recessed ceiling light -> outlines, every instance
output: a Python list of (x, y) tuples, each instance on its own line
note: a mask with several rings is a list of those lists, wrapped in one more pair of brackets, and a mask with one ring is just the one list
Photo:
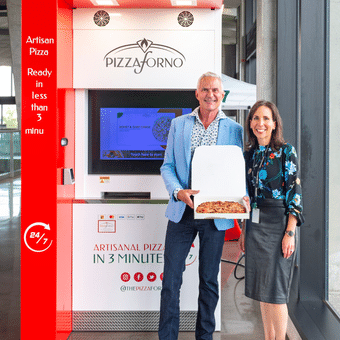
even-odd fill
[(171, 0), (172, 7), (173, 6), (197, 6), (197, 0)]
[(123, 15), (121, 13), (113, 12), (109, 12), (109, 15), (112, 17), (119, 17)]
[(118, 2), (115, 0), (89, 0), (91, 1), (93, 5), (98, 6), (119, 6)]

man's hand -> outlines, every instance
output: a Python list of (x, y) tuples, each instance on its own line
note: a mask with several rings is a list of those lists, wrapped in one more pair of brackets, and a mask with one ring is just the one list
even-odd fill
[(190, 196), (197, 195), (195, 194), (199, 193), (199, 190), (183, 189), (179, 191), (177, 195), (177, 199), (180, 200), (185, 203), (191, 208), (194, 209), (194, 205), (192, 200)]

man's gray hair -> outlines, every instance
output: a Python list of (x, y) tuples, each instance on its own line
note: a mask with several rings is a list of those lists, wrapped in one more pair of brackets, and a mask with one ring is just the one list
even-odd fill
[(201, 82), (204, 78), (209, 77), (215, 78), (219, 80), (221, 84), (222, 91), (224, 91), (223, 86), (222, 78), (217, 74), (212, 72), (207, 72), (205, 73), (201, 76), (200, 77), (198, 80), (197, 85), (197, 90), (199, 89)]

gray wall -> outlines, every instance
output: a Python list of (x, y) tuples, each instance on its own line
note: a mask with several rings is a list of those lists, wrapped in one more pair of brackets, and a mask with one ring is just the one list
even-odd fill
[(284, 120), (285, 138), (297, 147), (301, 165), (301, 176), (303, 188), (303, 199), (305, 223), (300, 229), (300, 239), (299, 254), (290, 304), (290, 315), (304, 339), (337, 339), (340, 331), (340, 323), (326, 303), (328, 290), (328, 235), (329, 221), (328, 217), (329, 197), (329, 163), (329, 109), (328, 105), (329, 85), (329, 61), (328, 0), (286, 0), (278, 3), (277, 94), (277, 104)]
[[(340, 130), (340, 97), (339, 93), (340, 71), (338, 64), (340, 49), (338, 15), (340, 11), (339, 0), (277, 0), (277, 63), (276, 67), (277, 77), (276, 85), (277, 87), (276, 102), (283, 119), (285, 139), (296, 147), (299, 156), (302, 182), (305, 223), (299, 230), (299, 248), (289, 306), (290, 316), (303, 339), (338, 339), (340, 332), (340, 321), (327, 303), (329, 286), (328, 275), (329, 255), (338, 254), (340, 235), (340, 229), (337, 225), (340, 217), (340, 203), (338, 197), (340, 184), (338, 179)], [(248, 32), (254, 9), (253, 1), (246, 0), (246, 32)], [(248, 82), (253, 76), (253, 68), (249, 61), (246, 69)], [(329, 27), (329, 3), (333, 6), (331, 11), (333, 20)]]

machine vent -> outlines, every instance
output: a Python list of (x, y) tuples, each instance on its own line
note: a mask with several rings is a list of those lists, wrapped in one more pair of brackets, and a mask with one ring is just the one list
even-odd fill
[(188, 27), (192, 25), (194, 21), (194, 16), (188, 11), (184, 11), (179, 14), (177, 20), (178, 18), (178, 23), (183, 27)]
[(96, 25), (101, 26), (99, 27), (103, 27), (105, 26), (109, 23), (110, 19), (110, 18), (109, 14), (106, 11), (100, 10), (94, 14), (94, 18), (93, 18)]

